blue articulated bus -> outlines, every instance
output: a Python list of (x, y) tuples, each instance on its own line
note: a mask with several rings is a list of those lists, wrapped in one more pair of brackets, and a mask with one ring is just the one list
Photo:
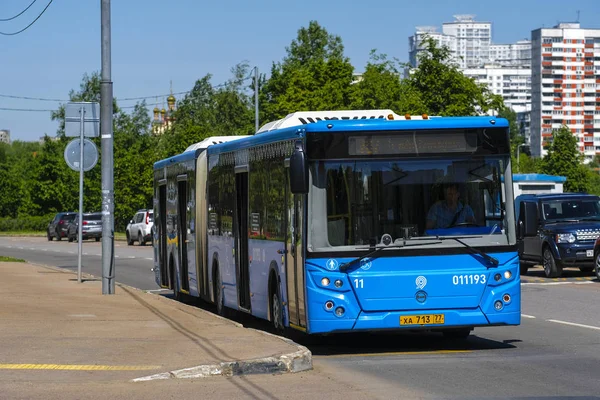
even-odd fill
[(290, 327), (311, 334), (340, 332), (402, 329), (439, 331), (451, 337), (467, 337), (475, 327), (521, 324), (520, 285), (508, 123), (505, 119), (490, 117), (457, 117), (399, 116), (390, 110), (340, 111), (298, 112), (263, 126), (254, 136), (210, 138), (192, 146), (184, 153), (155, 163), (155, 275), (158, 285), (215, 303), (219, 313), (225, 314), (232, 309), (269, 320), (279, 329)]

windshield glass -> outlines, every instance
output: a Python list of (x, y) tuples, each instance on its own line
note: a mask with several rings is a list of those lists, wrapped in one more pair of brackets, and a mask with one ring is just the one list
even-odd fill
[[(308, 249), (312, 251), (355, 250), (357, 246), (380, 244), (387, 245), (422, 236), (472, 236), (469, 245), (505, 245), (514, 243), (514, 223), (507, 223), (505, 207), (513, 207), (512, 202), (506, 205), (503, 180), (508, 167), (508, 158), (503, 156), (458, 157), (445, 159), (435, 158), (392, 160), (364, 160), (348, 161), (332, 160), (316, 161), (311, 166), (312, 185), (309, 197), (310, 220)], [(461, 246), (451, 239), (435, 246), (423, 243), (427, 248)]]
[(572, 220), (586, 220), (600, 219), (600, 201), (593, 199), (571, 199), (567, 200), (558, 200), (546, 201), (542, 203), (542, 207), (545, 219), (549, 221)]

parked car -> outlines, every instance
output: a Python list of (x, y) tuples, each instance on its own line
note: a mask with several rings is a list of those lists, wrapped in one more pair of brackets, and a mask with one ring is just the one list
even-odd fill
[[(93, 237), (96, 241), (100, 241), (102, 234), (102, 213), (98, 212), (92, 213), (84, 213), (82, 216), (82, 241)], [(78, 239), (78, 232), (79, 226), (77, 214), (74, 219), (70, 224), (68, 230), (68, 241), (71, 242)]]
[(152, 237), (152, 229), (154, 220), (153, 215), (153, 210), (141, 209), (143, 210), (138, 210), (126, 228), (127, 245), (133, 245), (134, 241), (138, 241), (139, 245), (144, 246), (147, 241), (151, 241)]
[[(594, 261), (595, 244), (600, 235), (600, 196), (577, 193), (556, 193), (554, 194), (522, 195), (517, 197), (515, 201), (516, 214), (518, 218), (518, 227), (520, 232), (518, 240), (521, 269), (521, 274), (526, 274), (530, 265), (541, 264), (547, 277), (558, 277), (562, 275), (563, 268), (572, 267), (577, 267), (583, 272), (591, 272), (595, 269)], [(533, 235), (521, 234), (526, 231), (533, 231)]]
[(47, 230), (47, 237), (48, 241), (52, 241), (55, 237), (59, 242), (63, 237), (67, 237), (67, 232), (69, 223), (74, 219), (77, 213), (73, 212), (62, 212), (56, 214), (49, 224)]

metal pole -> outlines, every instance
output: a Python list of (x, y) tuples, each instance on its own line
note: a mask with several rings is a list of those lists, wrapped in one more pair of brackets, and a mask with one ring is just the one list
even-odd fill
[(82, 282), (81, 274), (82, 276), (82, 227), (83, 223), (82, 219), (83, 209), (83, 176), (84, 142), (84, 130), (85, 108), (82, 106), (80, 109), (80, 149), (79, 172), (79, 209), (77, 230), (78, 232), (78, 283)]
[(113, 91), (111, 77), (111, 35), (110, 0), (101, 0), (101, 108), (100, 112), (101, 144), (102, 158), (101, 162), (102, 170), (102, 294), (114, 294), (115, 290), (114, 249), (114, 203), (113, 180), (113, 120), (112, 115), (113, 109)]
[(255, 121), (255, 132), (258, 132), (259, 128), (259, 104), (258, 100), (259, 96), (258, 81), (259, 75), (258, 71), (258, 67), (256, 65), (255, 70)]

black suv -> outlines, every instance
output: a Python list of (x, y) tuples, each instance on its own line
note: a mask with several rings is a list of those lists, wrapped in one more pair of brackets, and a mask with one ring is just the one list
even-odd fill
[(69, 224), (73, 221), (77, 214), (78, 213), (72, 212), (62, 212), (56, 214), (49, 224), (47, 230), (47, 237), (48, 241), (52, 241), (54, 237), (59, 241), (64, 237), (66, 237)]
[(530, 265), (541, 264), (547, 277), (560, 277), (564, 267), (577, 267), (584, 272), (591, 272), (594, 268), (594, 243), (600, 235), (600, 197), (593, 195), (574, 193), (558, 193), (556, 194), (522, 195), (517, 197), (515, 201), (516, 213), (518, 217), (519, 247), (519, 253), (521, 264), (521, 274), (526, 274)]

